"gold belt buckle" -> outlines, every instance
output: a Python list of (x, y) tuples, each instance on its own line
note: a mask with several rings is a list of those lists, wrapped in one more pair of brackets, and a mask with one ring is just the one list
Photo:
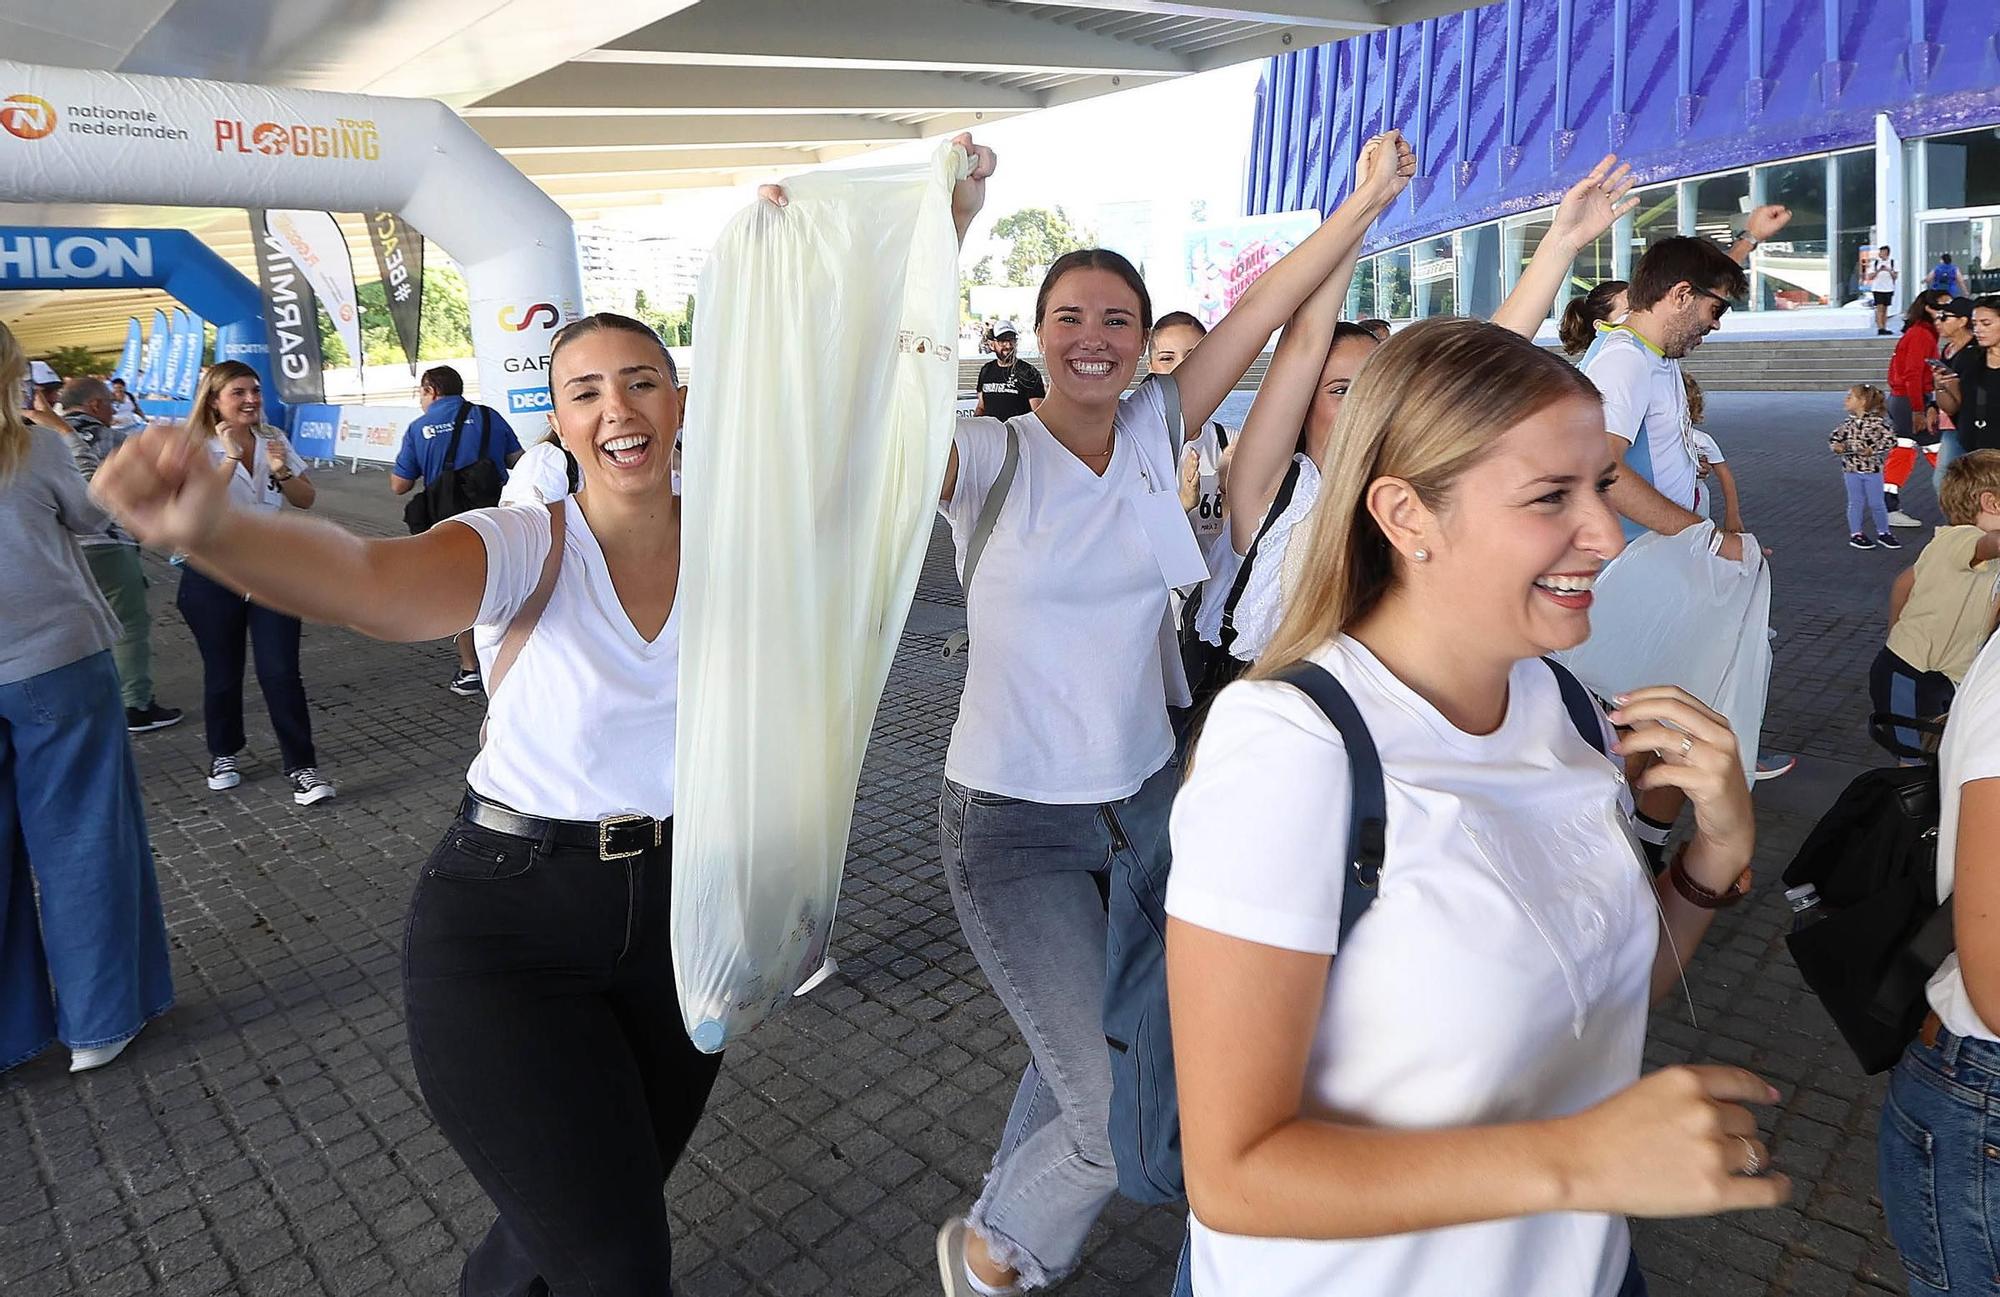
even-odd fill
[[(641, 855), (647, 848), (643, 846), (632, 850), (612, 851), (610, 845), (610, 835), (615, 828), (630, 824), (642, 824), (652, 819), (644, 814), (629, 813), (604, 818), (598, 821), (599, 835), (599, 856), (602, 861), (625, 859)], [(660, 846), (661, 837), (658, 821), (653, 821), (654, 827), (652, 847)]]

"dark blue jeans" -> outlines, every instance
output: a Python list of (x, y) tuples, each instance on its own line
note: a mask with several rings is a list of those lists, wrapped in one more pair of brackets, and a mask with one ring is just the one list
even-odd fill
[(125, 724), (118, 672), (109, 650), (0, 688), (0, 1071), (31, 1058), (57, 1038), (73, 1048), (95, 1047), (124, 1039), (170, 1006), (173, 996), (167, 938), (137, 773)]
[(499, 1217), (465, 1262), (460, 1291), (467, 1297), (654, 1297), (671, 1292), (669, 1227), (662, 1191), (703, 1110), (721, 1062), (689, 1042), (678, 1005), (670, 936), (671, 843), (620, 861), (458, 822), (429, 857), (416, 888), (405, 937), (404, 980), (408, 1034), (417, 1078), (438, 1125), (498, 1209)]
[(300, 620), (258, 605), (184, 565), (176, 602), (195, 639), (203, 661), (205, 738), (211, 756), (234, 755), (244, 748), (243, 692), (246, 640), (253, 649), (256, 674), (278, 742), (285, 771), (317, 765), (305, 692), (300, 672)]
[(2000, 1201), (1992, 1193), (1994, 1150), (2000, 1143), (2000, 1044), (1938, 1032), (1935, 1045), (1913, 1041), (1893, 1071), (1878, 1130), (1878, 1168), (1885, 1213), (1914, 1297), (1992, 1291), (1995, 1273), (2000, 1273)]

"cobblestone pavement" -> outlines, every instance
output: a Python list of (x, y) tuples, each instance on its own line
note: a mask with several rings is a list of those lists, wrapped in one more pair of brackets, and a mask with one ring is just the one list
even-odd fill
[[(173, 944), (179, 1002), (114, 1066), (72, 1079), (59, 1049), (0, 1078), (0, 1292), (12, 1297), (239, 1294), (445, 1294), (491, 1210), (428, 1118), (411, 1073), (401, 1018), (397, 952), (414, 871), (447, 821), (475, 741), (479, 705), (448, 694), (449, 646), (383, 646), (331, 628), (307, 631), (305, 669), (323, 760), (340, 798), (307, 811), (290, 804), (255, 696), (245, 784), (218, 795), (202, 785), (197, 656), (173, 608), (170, 569), (152, 563), (160, 697), (191, 710), (190, 723), (137, 740)], [(961, 938), (935, 859), (935, 787), (963, 669), (936, 651), (962, 617), (947, 557), (935, 546), (862, 773), (835, 949), (841, 974), (731, 1052), (698, 1137), (671, 1185), (677, 1290), (689, 1294), (932, 1294), (932, 1231), (976, 1194), (1026, 1053)], [(1642, 1224), (1636, 1240), (1656, 1294), (1862, 1294), (1901, 1290), (1874, 1194), (1873, 1132), (1880, 1085), (1859, 1075), (1783, 952), (1784, 901), (1772, 880), (1822, 805), (1864, 760), (1865, 673), (1898, 557), (1845, 549), (1838, 468), (1823, 443), (1838, 397), (1719, 395), (1711, 419), (1745, 488), (1747, 519), (1778, 551), (1774, 622), (1781, 633), (1767, 745), (1806, 754), (1799, 773), (1759, 790), (1762, 890), (1722, 918), (1688, 981), (1690, 997), (1657, 1013), (1648, 1061), (1721, 1060), (1759, 1068), (1786, 1093), (1766, 1129), (1800, 1189), (1789, 1209), (1717, 1220)], [(1118, 1204), (1109, 1209), (1064, 1296), (1166, 1293), (1182, 1227), (1177, 1214)], [(326, 511), (380, 535), (397, 530), (382, 476), (320, 472)], [(1936, 517), (1926, 478), (1909, 494), (1912, 511)]]

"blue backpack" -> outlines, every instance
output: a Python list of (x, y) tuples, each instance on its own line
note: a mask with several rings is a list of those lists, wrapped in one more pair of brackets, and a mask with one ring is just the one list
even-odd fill
[[(1141, 1203), (1168, 1203), (1185, 1197), (1176, 1081), (1173, 1063), (1165, 964), (1165, 900), (1171, 853), (1163, 841), (1146, 850), (1116, 853), (1112, 864), (1108, 905), (1107, 976), (1103, 1017), (1113, 1076), (1109, 1134), (1122, 1194)], [(1351, 806), (1339, 937), (1340, 945), (1375, 898), (1386, 843), (1386, 795), (1380, 759), (1366, 723), (1344, 687), (1327, 670), (1310, 663), (1298, 663), (1274, 677), (1306, 693), (1342, 737), (1349, 761)], [(1600, 754), (1606, 754), (1602, 713), (1588, 691), (1565, 667), (1544, 658), (1559, 685), (1564, 704), (1578, 733)]]

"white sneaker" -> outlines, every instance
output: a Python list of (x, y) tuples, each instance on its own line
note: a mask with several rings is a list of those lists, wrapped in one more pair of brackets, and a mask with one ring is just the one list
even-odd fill
[(1925, 525), (1923, 521), (1899, 509), (1888, 513), (1888, 521), (1892, 527), (1905, 528), (1920, 528)]
[(234, 788), (242, 782), (238, 767), (238, 758), (234, 755), (212, 756), (210, 772), (207, 777), (207, 787), (214, 792)]
[(103, 1046), (73, 1050), (70, 1071), (76, 1073), (90, 1070), (104, 1066), (119, 1056), (136, 1037), (136, 1032), (130, 1036)]
[[(966, 1266), (966, 1247), (970, 1236), (969, 1223), (965, 1217), (953, 1217), (944, 1223), (937, 1236), (937, 1253), (943, 1297), (983, 1297), (974, 1285)], [(998, 1292), (1010, 1294), (1021, 1291), (1019, 1283)]]

